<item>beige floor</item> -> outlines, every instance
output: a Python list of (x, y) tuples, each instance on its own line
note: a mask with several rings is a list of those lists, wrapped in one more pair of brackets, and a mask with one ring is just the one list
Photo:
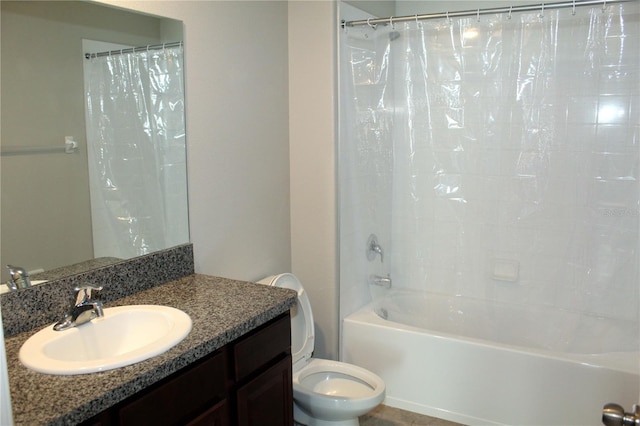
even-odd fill
[(360, 417), (360, 426), (455, 426), (459, 424), (440, 419), (426, 416), (382, 405), (380, 405), (372, 412), (364, 416)]

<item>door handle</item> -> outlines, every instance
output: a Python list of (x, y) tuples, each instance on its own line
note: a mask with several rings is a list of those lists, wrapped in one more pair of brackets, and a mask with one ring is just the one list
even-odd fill
[(636, 405), (633, 405), (633, 413), (625, 413), (624, 409), (620, 405), (613, 403), (608, 403), (603, 407), (602, 422), (605, 426), (640, 426), (640, 406)]

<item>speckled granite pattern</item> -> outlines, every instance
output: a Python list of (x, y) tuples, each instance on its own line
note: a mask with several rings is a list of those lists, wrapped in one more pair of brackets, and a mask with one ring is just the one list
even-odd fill
[(111, 265), (125, 261), (124, 259), (111, 257), (101, 257), (57, 268), (34, 274), (31, 275), (31, 279), (36, 280), (57, 280), (73, 275), (86, 272), (106, 266)]
[(121, 262), (109, 265), (49, 282), (45, 284), (0, 295), (3, 317), (4, 335), (7, 337), (60, 320), (72, 303), (74, 287), (88, 283), (105, 287), (99, 297), (107, 303), (126, 296), (194, 273), (193, 250), (192, 243), (179, 246)]
[(15, 425), (67, 425), (81, 422), (225, 345), (258, 326), (289, 310), (296, 302), (296, 291), (201, 275), (191, 275), (108, 303), (105, 307), (138, 304), (158, 304), (176, 307), (189, 314), (193, 322), (192, 331), (182, 342), (163, 354), (133, 365), (105, 372), (79, 376), (56, 376), (37, 373), (27, 369), (20, 364), (18, 357), (19, 348), (33, 332), (22, 333), (6, 339), (7, 359)]

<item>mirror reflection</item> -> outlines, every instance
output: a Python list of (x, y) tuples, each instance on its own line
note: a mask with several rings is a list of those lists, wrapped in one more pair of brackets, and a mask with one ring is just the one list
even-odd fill
[(38, 2), (1, 1), (1, 20), (1, 155), (0, 266), (2, 283), (9, 279), (7, 264), (23, 267), (33, 279), (54, 278), (46, 274), (61, 267), (74, 265), (64, 273), (73, 273), (188, 242), (185, 132), (182, 60), (182, 22), (139, 14), (85, 2), (46, 1)]

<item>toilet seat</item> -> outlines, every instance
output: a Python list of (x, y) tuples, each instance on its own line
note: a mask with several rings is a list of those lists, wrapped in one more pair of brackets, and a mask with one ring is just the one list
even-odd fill
[(294, 408), (294, 420), (304, 425), (313, 426), (357, 426), (359, 416), (367, 413), (383, 401), (385, 396), (385, 383), (379, 376), (363, 368), (343, 362), (312, 358), (314, 347), (314, 325), (310, 302), (302, 285), (293, 274), (286, 273), (267, 277), (257, 282), (261, 284), (280, 287), (295, 290), (298, 294), (296, 306), (291, 309), (291, 328), (293, 373), (292, 377)]
[(307, 360), (311, 357), (314, 349), (315, 335), (313, 315), (310, 303), (307, 294), (299, 280), (292, 273), (285, 273), (271, 276), (258, 281), (259, 284), (291, 289), (298, 293), (296, 306), (291, 311), (291, 335), (292, 345), (291, 347), (293, 366), (294, 371)]
[(320, 397), (330, 399), (334, 403), (338, 400), (343, 399), (347, 400), (359, 398), (370, 398), (383, 391), (385, 387), (383, 380), (378, 376), (365, 369), (354, 365), (341, 362), (321, 359), (311, 359), (305, 366), (293, 374), (294, 394), (296, 389), (300, 392), (311, 392), (316, 394)]

